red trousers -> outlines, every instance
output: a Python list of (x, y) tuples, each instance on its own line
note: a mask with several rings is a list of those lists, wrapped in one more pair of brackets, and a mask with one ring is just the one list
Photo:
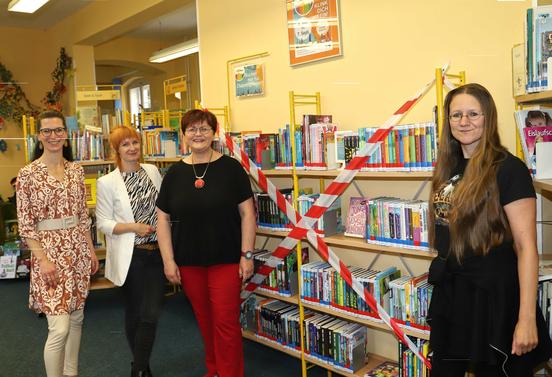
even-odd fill
[(241, 330), (239, 321), (240, 311), (240, 302), (241, 280), (239, 276), (239, 264), (221, 264), (207, 267), (184, 266), (180, 268), (182, 287), (191, 304), (200, 328), (204, 343), (206, 364), (208, 372), (206, 377), (243, 377), (244, 373), (243, 348)]

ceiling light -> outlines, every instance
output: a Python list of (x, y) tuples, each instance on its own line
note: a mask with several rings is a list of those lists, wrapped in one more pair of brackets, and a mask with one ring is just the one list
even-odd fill
[(193, 39), (188, 41), (174, 45), (165, 49), (160, 50), (153, 53), (153, 54), (149, 59), (149, 63), (161, 63), (185, 56), (186, 56), (199, 51), (199, 45), (197, 39)]
[(27, 13), (33, 13), (40, 8), (50, 0), (11, 0), (8, 6), (8, 11)]

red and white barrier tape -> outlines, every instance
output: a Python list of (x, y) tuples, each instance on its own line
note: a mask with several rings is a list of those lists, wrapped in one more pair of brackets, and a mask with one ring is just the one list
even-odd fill
[[(259, 185), (288, 217), (291, 223), (295, 225), (287, 236), (278, 246), (266, 263), (262, 266), (242, 292), (242, 300), (246, 299), (265, 279), (270, 273), (292, 250), (301, 239), (306, 236), (322, 258), (330, 264), (355, 291), (377, 314), (394, 332), (401, 341), (407, 345), (418, 358), (431, 369), (429, 361), (423, 356), (418, 348), (404, 333), (397, 323), (379, 304), (362, 284), (351, 273), (339, 258), (311, 228), (314, 224), (349, 185), (356, 174), (375, 150), (379, 144), (410, 109), (417, 103), (433, 84), (435, 80), (432, 80), (412, 98), (403, 104), (368, 141), (365, 147), (359, 151), (302, 218), (285, 198), (248, 157), (246, 153), (240, 149), (230, 137), (221, 130), (222, 139), (232, 153), (242, 164)], [(447, 70), (445, 66), (443, 73)]]

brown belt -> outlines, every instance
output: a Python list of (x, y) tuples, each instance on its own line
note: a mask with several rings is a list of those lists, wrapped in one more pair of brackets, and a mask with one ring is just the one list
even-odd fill
[(150, 242), (152, 243), (139, 244), (135, 245), (135, 248), (139, 249), (152, 251), (155, 250), (159, 249), (159, 246), (157, 242)]

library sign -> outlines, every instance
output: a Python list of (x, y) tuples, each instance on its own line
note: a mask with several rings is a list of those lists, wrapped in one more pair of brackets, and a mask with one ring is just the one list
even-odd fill
[(119, 100), (121, 96), (119, 90), (102, 90), (98, 91), (77, 91), (77, 101), (91, 101), (112, 100)]

